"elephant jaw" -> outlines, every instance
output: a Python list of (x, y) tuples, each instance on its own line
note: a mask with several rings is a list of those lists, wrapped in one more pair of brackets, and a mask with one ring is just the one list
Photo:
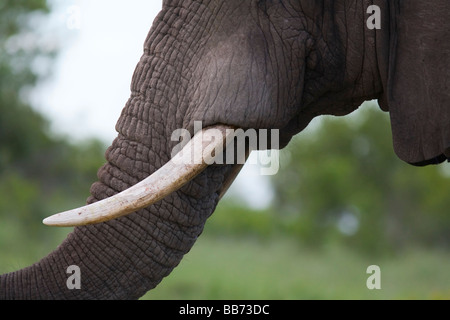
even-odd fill
[[(228, 143), (233, 140), (234, 134), (234, 127), (223, 125), (216, 125), (199, 131), (172, 159), (163, 166), (148, 177), (135, 185), (113, 196), (97, 202), (78, 208), (53, 215), (44, 219), (43, 223), (50, 226), (77, 226), (97, 223), (106, 221), (126, 215), (155, 203), (173, 192), (177, 190), (196, 176), (208, 166), (214, 162), (215, 157), (222, 153)], [(202, 155), (200, 160), (198, 155)]]

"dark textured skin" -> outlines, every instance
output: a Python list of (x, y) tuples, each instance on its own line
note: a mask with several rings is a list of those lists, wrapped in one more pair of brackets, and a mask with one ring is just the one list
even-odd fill
[[(384, 0), (324, 1), (311, 0), (257, 1), (250, 0), (204, 1), (164, 1), (163, 9), (156, 19), (144, 44), (144, 53), (132, 78), (132, 93), (116, 126), (118, 136), (106, 153), (107, 162), (98, 172), (99, 181), (92, 185), (89, 203), (114, 195), (143, 179), (167, 162), (174, 143), (169, 141), (173, 130), (184, 127), (192, 131), (194, 120), (202, 120), (204, 126), (222, 123), (244, 128), (277, 128), (281, 130), (281, 147), (285, 146), (293, 135), (301, 131), (315, 116), (323, 114), (344, 115), (356, 109), (364, 100), (379, 99), (381, 107), (392, 112), (395, 148), (405, 161), (423, 164), (440, 161), (449, 156), (449, 81), (447, 64), (449, 56), (448, 22), (440, 12), (450, 12), (448, 2), (441, 0), (428, 4), (423, 1), (388, 1)], [(55, 251), (31, 267), (0, 277), (0, 299), (136, 299), (154, 287), (177, 266), (201, 233), (206, 220), (213, 212), (223, 189), (235, 176), (235, 166), (224, 165), (210, 167), (183, 188), (148, 208), (109, 222), (76, 228)], [(372, 4), (379, 5), (383, 13), (381, 30), (366, 29), (367, 7)], [(82, 290), (67, 290), (67, 267), (73, 264), (81, 267)], [(414, 69), (412, 63), (420, 63), (421, 57), (411, 53), (419, 44), (428, 66), (435, 66), (430, 70)], [(420, 27), (421, 18), (434, 19), (436, 14), (444, 25), (436, 29)], [(424, 37), (412, 41), (403, 29), (410, 27)], [(417, 96), (407, 86), (415, 84), (422, 106), (414, 106)], [(431, 47), (437, 38), (443, 47), (442, 52)], [(417, 7), (424, 15), (416, 18), (412, 11)], [(429, 115), (427, 127), (420, 118)], [(420, 109), (428, 107), (429, 99), (435, 103), (431, 109)], [(414, 117), (412, 124), (404, 115)], [(425, 90), (432, 90), (431, 98)], [(435, 129), (428, 133), (428, 125)]]

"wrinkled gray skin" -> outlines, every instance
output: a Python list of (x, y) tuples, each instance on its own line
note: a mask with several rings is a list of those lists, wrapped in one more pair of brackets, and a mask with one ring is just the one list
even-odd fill
[[(292, 136), (300, 131), (316, 116), (323, 114), (344, 115), (356, 109), (364, 100), (378, 99), (383, 109), (391, 112), (395, 151), (403, 161), (421, 165), (443, 161), (450, 156), (449, 102), (450, 98), (449, 66), (450, 46), (448, 13), (450, 8), (448, 0), (438, 0), (428, 3), (422, 0), (394, 1), (379, 0), (367, 1), (324, 0), (258, 1), (248, 0), (204, 1), (164, 0), (163, 9), (156, 19), (145, 42), (144, 53), (135, 71), (131, 85), (132, 93), (116, 126), (118, 135), (106, 153), (107, 162), (98, 172), (99, 181), (93, 184), (88, 204), (113, 195), (143, 179), (167, 162), (174, 144), (170, 139), (172, 131), (178, 128), (187, 128), (192, 131), (193, 121), (201, 120), (205, 126), (222, 123), (244, 128), (279, 128), (281, 135), (281, 146), (286, 145)], [(235, 165), (210, 166), (209, 168), (181, 189), (156, 204), (125, 217), (105, 223), (76, 228), (55, 251), (30, 267), (0, 277), (0, 298), (53, 299), (127, 299), (138, 298), (154, 287), (177, 266), (201, 233), (206, 220), (214, 210), (222, 190), (235, 176)], [(67, 267), (74, 264), (80, 267), (82, 275), (82, 290), (67, 290)], [(368, 6), (374, 4), (381, 8), (382, 22), (381, 30), (369, 30), (366, 26)]]

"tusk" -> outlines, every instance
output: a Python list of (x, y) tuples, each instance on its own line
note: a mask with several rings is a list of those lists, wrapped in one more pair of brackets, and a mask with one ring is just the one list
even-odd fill
[[(168, 162), (150, 176), (133, 186), (113, 196), (85, 206), (53, 215), (43, 220), (44, 224), (52, 226), (76, 226), (103, 222), (129, 214), (135, 211), (146, 207), (160, 200), (178, 189), (197, 175), (209, 165), (213, 163), (215, 156), (221, 154), (225, 148), (227, 144), (233, 141), (234, 133), (234, 127), (222, 125), (217, 125), (212, 127), (206, 128), (199, 132), (187, 143), (185, 147)], [(199, 154), (202, 154), (202, 159), (195, 160)], [(194, 162), (192, 158), (192, 153), (194, 156)]]

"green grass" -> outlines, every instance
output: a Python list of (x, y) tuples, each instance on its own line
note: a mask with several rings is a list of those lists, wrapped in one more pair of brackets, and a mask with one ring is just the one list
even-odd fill
[[(186, 255), (177, 268), (156, 288), (145, 295), (142, 299), (450, 299), (450, 252), (414, 248), (400, 255), (381, 258), (370, 258), (338, 245), (331, 245), (321, 250), (315, 250), (302, 246), (299, 241), (293, 239), (273, 236), (271, 240), (262, 241), (257, 238), (233, 237), (218, 237), (205, 234), (201, 236), (190, 253)], [(32, 245), (27, 249), (14, 247), (12, 240), (8, 251), (5, 241), (0, 261), (0, 272), (8, 272), (28, 265), (45, 255), (51, 246), (40, 246)], [(366, 273), (367, 267), (373, 263), (381, 267), (381, 290), (368, 290), (365, 282), (370, 275)], [(5, 231), (4, 235), (18, 236), (13, 227)]]
[[(450, 299), (450, 253), (426, 250), (416, 250), (393, 257), (385, 258), (372, 258), (364, 257), (342, 247), (335, 246), (321, 251), (313, 251), (302, 247), (292, 240), (282, 239), (262, 242), (252, 239), (248, 240), (207, 237), (201, 237), (191, 251), (174, 271), (155, 289), (146, 294), (142, 299)], [(374, 264), (381, 267), (381, 290), (369, 290), (366, 285), (366, 281), (369, 276), (366, 272), (367, 266)]]

